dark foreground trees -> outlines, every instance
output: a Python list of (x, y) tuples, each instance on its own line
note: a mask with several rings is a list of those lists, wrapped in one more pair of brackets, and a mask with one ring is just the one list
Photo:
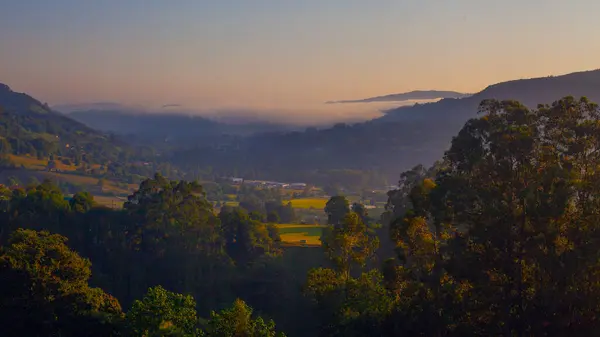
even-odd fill
[[(533, 111), (514, 101), (486, 101), (482, 103), (483, 117), (469, 121), (454, 140), (434, 181), (425, 179), (415, 185), (405, 198), (409, 206), (403, 216), (397, 216), (391, 227), (391, 233), (398, 246), (397, 265), (390, 261), (385, 271), (387, 287), (398, 297), (398, 306), (389, 323), (398, 332), (410, 331), (427, 335), (562, 335), (588, 335), (598, 333), (600, 286), (599, 242), (600, 238), (600, 170), (600, 115), (597, 106), (584, 99), (578, 100), (568, 97), (548, 106), (542, 106)], [(405, 206), (391, 198), (393, 209)]]
[(8, 245), (0, 250), (0, 278), (2, 282), (0, 289), (0, 324), (4, 336), (109, 336), (115, 334), (122, 317), (121, 307), (116, 299), (97, 288), (88, 287), (88, 280), (91, 274), (89, 260), (83, 259), (65, 245), (66, 239), (59, 235), (19, 229), (12, 236)]
[(196, 313), (196, 302), (192, 296), (173, 293), (159, 286), (151, 288), (141, 300), (136, 300), (125, 315), (122, 311), (118, 300), (98, 288), (89, 288), (90, 262), (68, 248), (64, 237), (46, 232), (18, 229), (12, 236), (7, 246), (0, 251), (0, 278), (2, 282), (0, 289), (0, 320), (2, 336), (63, 336), (67, 337), (88, 336), (129, 336), (133, 337), (164, 336), (193, 337), (202, 336), (225, 337), (286, 337), (281, 333), (276, 332), (274, 321), (265, 322), (261, 317), (253, 317), (251, 308), (244, 301), (236, 300), (231, 308), (212, 313), (210, 318), (202, 324)]
[[(469, 121), (454, 139), (443, 160), (430, 170), (418, 167), (402, 175), (399, 188), (390, 192), (388, 219), (391, 238), (395, 244), (396, 257), (385, 261), (380, 272), (375, 270), (349, 275), (349, 261), (367, 251), (360, 244), (368, 232), (366, 228), (359, 230), (343, 199), (338, 197), (328, 203), (328, 215), (334, 226), (323, 236), (323, 246), (332, 258), (334, 269), (315, 269), (309, 273), (306, 288), (314, 300), (322, 320), (321, 331), (322, 336), (586, 336), (598, 334), (600, 313), (600, 206), (600, 112), (595, 104), (567, 97), (549, 106), (541, 106), (534, 111), (514, 101), (484, 101), (481, 106), (483, 116)], [(343, 222), (337, 214), (350, 214)]]

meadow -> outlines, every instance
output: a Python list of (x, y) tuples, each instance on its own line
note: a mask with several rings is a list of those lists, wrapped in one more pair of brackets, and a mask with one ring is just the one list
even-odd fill
[[(48, 160), (44, 159), (39, 159), (35, 157), (28, 155), (13, 155), (8, 155), (10, 161), (18, 166), (22, 166), (28, 169), (33, 170), (46, 170), (48, 165)], [(79, 167), (73, 164), (68, 165), (62, 162), (60, 157), (55, 161), (56, 169), (63, 171), (74, 171)], [(101, 165), (97, 164), (93, 164), (90, 168), (96, 169), (100, 169)]]
[(322, 210), (324, 209), (326, 204), (328, 200), (327, 198), (300, 198), (296, 199), (293, 199), (289, 201), (292, 203), (292, 207), (296, 208), (307, 209), (314, 208), (312, 209)]
[(318, 225), (292, 224), (278, 224), (277, 227), (279, 230), (280, 236), (284, 244), (292, 246), (318, 246), (321, 244), (320, 237), (324, 226)]
[[(44, 170), (47, 168), (48, 162), (47, 160), (39, 159), (34, 157), (28, 156), (20, 156), (9, 154), (9, 160), (13, 163), (20, 166), (21, 165), (28, 169), (35, 170)], [(73, 165), (66, 165), (57, 159), (56, 164), (56, 168), (65, 171), (74, 171), (77, 167)]]

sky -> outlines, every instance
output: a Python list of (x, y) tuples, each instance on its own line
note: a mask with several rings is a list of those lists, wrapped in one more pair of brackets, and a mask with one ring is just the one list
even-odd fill
[(476, 92), (491, 84), (507, 80), (552, 75), (600, 68), (600, 0), (370, 0), (106, 0), (92, 1), (70, 0), (3, 0), (0, 12), (0, 81), (52, 105), (105, 101), (148, 106), (175, 104), (194, 110), (245, 108), (282, 115), (309, 115), (319, 119), (328, 108), (331, 115), (364, 114), (364, 107), (341, 105), (325, 107), (322, 103), (329, 100), (356, 99), (415, 90), (431, 89)]

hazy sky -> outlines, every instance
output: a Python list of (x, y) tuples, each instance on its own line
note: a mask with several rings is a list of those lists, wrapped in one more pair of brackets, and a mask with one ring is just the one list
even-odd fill
[(25, 91), (51, 104), (103, 101), (114, 101), (132, 104), (159, 105), (175, 103), (195, 108), (226, 107), (292, 108), (304, 105), (320, 105), (325, 100), (352, 99), (419, 89), (433, 89), (475, 92), (494, 82), (600, 68), (600, 0), (315, 0), (50, 0), (3, 0), (0, 10), (0, 80), (18, 91)]

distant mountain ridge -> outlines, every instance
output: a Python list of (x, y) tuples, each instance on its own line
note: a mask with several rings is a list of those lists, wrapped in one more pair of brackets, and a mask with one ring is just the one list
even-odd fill
[(485, 99), (510, 100), (516, 100), (531, 108), (535, 108), (539, 104), (549, 104), (565, 96), (586, 97), (595, 102), (600, 102), (600, 69), (596, 70), (584, 71), (562, 75), (513, 80), (490, 85), (481, 91), (470, 96), (459, 99), (446, 98), (437, 102), (420, 104), (387, 110), (385, 115), (375, 120), (379, 122), (404, 121), (418, 119), (425, 119), (444, 120), (448, 119), (460, 121), (460, 126), (470, 118), (475, 116), (480, 102)]
[(392, 94), (368, 98), (364, 99), (350, 100), (326, 101), (325, 104), (354, 103), (384, 102), (397, 102), (413, 100), (427, 100), (449, 98), (460, 98), (469, 96), (471, 94), (467, 94), (453, 91), (425, 90), (416, 90), (404, 93)]

